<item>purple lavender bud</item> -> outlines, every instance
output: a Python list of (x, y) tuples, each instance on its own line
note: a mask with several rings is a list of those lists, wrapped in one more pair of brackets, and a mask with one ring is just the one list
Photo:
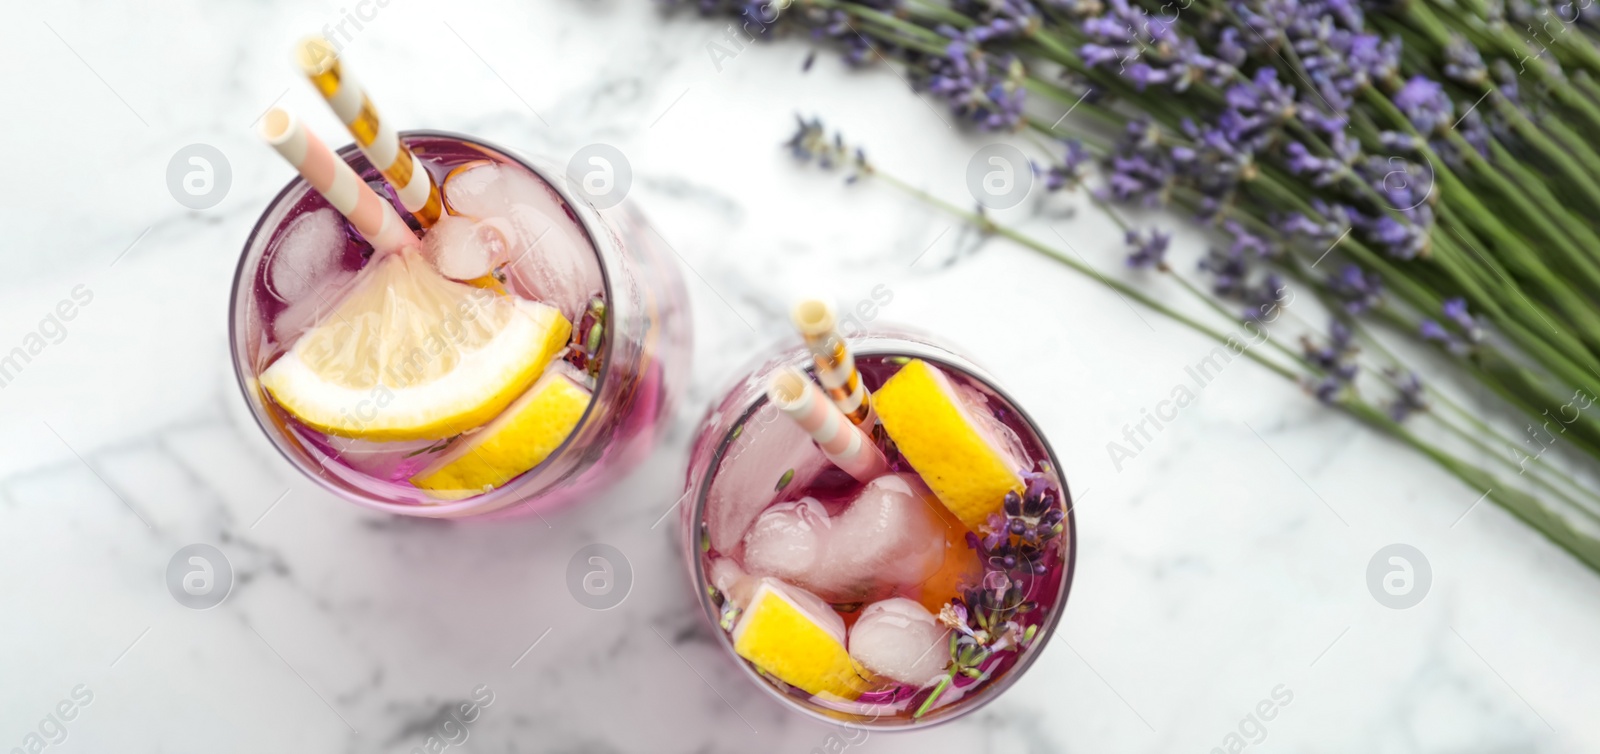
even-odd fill
[(1319, 381), (1313, 391), (1318, 400), (1326, 404), (1335, 403), (1342, 392), (1347, 383), (1334, 376), (1329, 376)]
[(1424, 388), (1415, 372), (1406, 372), (1403, 376), (1397, 375), (1391, 369), (1391, 376), (1395, 376), (1396, 388), (1396, 396), (1390, 403), (1388, 407), (1389, 416), (1396, 422), (1402, 422), (1415, 412), (1427, 409), (1427, 404), (1424, 398)]
[(1430, 134), (1442, 130), (1453, 122), (1454, 106), (1440, 84), (1422, 75), (1415, 75), (1393, 96), (1393, 102), (1412, 122), (1421, 134)]
[(1240, 33), (1237, 28), (1229, 26), (1222, 29), (1216, 44), (1216, 51), (1220, 59), (1237, 68), (1243, 65), (1247, 55), (1246, 49), (1239, 42)]
[(1423, 319), (1419, 325), (1419, 333), (1424, 340), (1446, 342), (1452, 338), (1452, 335), (1436, 322), (1430, 319)]
[(1235, 219), (1228, 219), (1223, 222), (1224, 229), (1233, 239), (1230, 252), (1236, 254), (1252, 256), (1258, 258), (1272, 258), (1278, 255), (1278, 248), (1264, 237), (1251, 232)]
[(1127, 258), (1127, 266), (1135, 268), (1163, 268), (1165, 264), (1165, 255), (1171, 239), (1171, 235), (1154, 229), (1142, 232), (1129, 229), (1125, 236), (1125, 242), (1133, 248)]
[(1409, 134), (1392, 131), (1384, 131), (1379, 134), (1379, 141), (1386, 149), (1399, 152), (1416, 152), (1418, 141)]
[(1464, 298), (1457, 297), (1444, 301), (1442, 305), (1442, 311), (1445, 317), (1455, 323), (1462, 331), (1470, 342), (1480, 342), (1483, 336), (1483, 332), (1478, 320), (1469, 313), (1467, 303)]
[(1459, 35), (1452, 35), (1451, 41), (1444, 47), (1445, 63), (1443, 70), (1447, 78), (1476, 88), (1482, 85), (1488, 78), (1488, 72), (1478, 48)]
[(1329, 291), (1342, 301), (1347, 312), (1353, 315), (1359, 314), (1377, 306), (1381, 301), (1384, 286), (1376, 274), (1370, 275), (1357, 265), (1349, 264), (1342, 268), (1338, 273), (1327, 278), (1325, 284)]

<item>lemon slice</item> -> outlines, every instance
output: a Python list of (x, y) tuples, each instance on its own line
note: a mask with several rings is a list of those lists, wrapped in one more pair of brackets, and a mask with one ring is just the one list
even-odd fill
[(970, 530), (977, 532), (991, 513), (1001, 512), (1007, 491), (1023, 492), (1024, 484), (1020, 474), (1021, 465), (1015, 453), (1000, 439), (988, 416), (974, 416), (974, 409), (984, 410), (968, 404), (943, 372), (921, 360), (912, 360), (886, 381), (873, 397), (874, 410), (903, 455), (944, 505)]
[(762, 578), (752, 596), (750, 602), (733, 631), (735, 651), (757, 667), (783, 681), (814, 695), (853, 700), (870, 687), (870, 673), (850, 657), (845, 645), (846, 630), (843, 619), (818, 597), (773, 578)]
[(445, 450), (443, 455), (411, 478), (413, 484), (443, 499), (457, 499), (481, 493), (498, 486), (536, 466), (558, 448), (579, 422), (591, 400), (591, 394), (568, 365), (558, 364), (551, 368), (522, 396), (482, 429), (462, 437)]
[(279, 404), (305, 424), (327, 434), (376, 441), (397, 441), (448, 438), (490, 421), (538, 378), (553, 356), (567, 344), (572, 325), (555, 308), (445, 279), (411, 247), (373, 260), (331, 312), (260, 375), (261, 384)]

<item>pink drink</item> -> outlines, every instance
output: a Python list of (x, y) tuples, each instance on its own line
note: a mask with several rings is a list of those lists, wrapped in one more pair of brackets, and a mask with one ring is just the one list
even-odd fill
[[(318, 329), (371, 325), (365, 318), (344, 317), (353, 290), (362, 289), (374, 250), (322, 196), (297, 177), (268, 207), (246, 244), (236, 276), (231, 306), (234, 365), (247, 401), (262, 428), (284, 456), (324, 487), (352, 502), (399, 514), (433, 517), (506, 516), (542, 510), (593, 494), (637, 462), (652, 448), (684, 377), (689, 347), (684, 291), (676, 266), (625, 203), (604, 211), (564, 187), (566, 181), (499, 148), (465, 137), (433, 131), (401, 134), (440, 187), (448, 215), (424, 231), (408, 216), (378, 173), (352, 145), (339, 152), (358, 174), (411, 223), (423, 242), (409, 262), (441, 281), (436, 287), (462, 299), (460, 305), (402, 312), (432, 350), (399, 369), (393, 362), (379, 371), (370, 401), (355, 389), (334, 405), (345, 428), (323, 426), (264, 386), (263, 375)], [(394, 432), (363, 435), (364, 420), (380, 421), (403, 388), (418, 392), (431, 384), (413, 368), (448, 369), (452, 360), (469, 358), (453, 351), (466, 327), (486, 328), (475, 307), (502, 297), (569, 325), (549, 336), (551, 356), (541, 362), (543, 380), (517, 386), (498, 398), (510, 405), (478, 411), (474, 423), (397, 439)], [(545, 396), (533, 394), (557, 379), (588, 400), (569, 398), (566, 422), (532, 468), (519, 468), (515, 432), (504, 432), (499, 446), (487, 445), (499, 429), (516, 419), (539, 419)], [(511, 347), (533, 352), (525, 340), (509, 336)]]
[[(918, 362), (944, 375), (975, 419), (1017, 465), (1024, 491), (973, 532), (922, 484), (927, 481), (896, 448), (888, 421), (867, 424), (890, 464), (887, 476), (860, 482), (827, 461), (807, 435), (771, 404), (765, 393), (768, 378), (782, 366), (810, 367), (809, 355), (799, 349), (778, 355), (741, 381), (705, 418), (693, 445), (682, 517), (689, 571), (720, 640), (755, 681), (790, 706), (823, 720), (873, 728), (913, 728), (948, 720), (978, 708), (1016, 681), (1046, 643), (1068, 595), (1075, 551), (1070, 499), (1049, 446), (1026, 415), (973, 364), (919, 337), (874, 335), (849, 341), (865, 385), (874, 393), (908, 364)], [(784, 643), (751, 639), (750, 603), (762, 601), (760, 585), (787, 596), (806, 615), (828, 610), (814, 622), (836, 628), (860, 677), (816, 693), (799, 687), (810, 665), (786, 663)], [(778, 658), (764, 666), (749, 658), (775, 646)], [(983, 632), (978, 613), (995, 620)], [(1014, 521), (1026, 536), (1012, 535)], [(787, 671), (796, 684), (777, 677)]]

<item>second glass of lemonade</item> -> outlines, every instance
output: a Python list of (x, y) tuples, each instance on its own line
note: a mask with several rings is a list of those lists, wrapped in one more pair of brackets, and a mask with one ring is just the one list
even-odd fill
[[(423, 243), (405, 251), (380, 256), (324, 197), (298, 177), (273, 199), (247, 241), (233, 283), (230, 332), (235, 370), (253, 416), (279, 451), (310, 478), (343, 499), (377, 510), (422, 517), (504, 517), (540, 511), (593, 494), (647, 454), (664, 427), (685, 378), (690, 346), (685, 290), (670, 253), (625, 203), (602, 209), (569, 188), (561, 173), (478, 139), (439, 131), (400, 134), (440, 188), (445, 216), (425, 230), (406, 217)], [(338, 153), (383, 198), (405, 215), (392, 191), (353, 144)]]
[[(1036, 658), (1060, 618), (1073, 574), (1075, 533), (1069, 493), (1054, 454), (1031, 418), (980, 367), (923, 335), (888, 330), (844, 339), (871, 409), (850, 419), (851, 398), (838, 414), (815, 405), (828, 400), (809, 383), (825, 366), (806, 348), (783, 349), (748, 374), (708, 412), (693, 442), (681, 521), (688, 571), (720, 644), (739, 661), (750, 679), (789, 707), (829, 722), (871, 729), (916, 729), (970, 713), (1008, 688)], [(872, 456), (875, 463), (844, 460), (830, 453), (848, 446), (856, 459)], [(839, 439), (857, 431), (861, 444)]]

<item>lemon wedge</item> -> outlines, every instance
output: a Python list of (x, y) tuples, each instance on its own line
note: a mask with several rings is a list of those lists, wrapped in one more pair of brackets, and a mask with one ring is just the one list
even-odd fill
[(912, 360), (886, 381), (873, 397), (874, 410), (904, 457), (943, 504), (970, 530), (977, 532), (991, 513), (1001, 513), (1006, 492), (1024, 492), (1019, 459), (1001, 440), (991, 418), (973, 413), (986, 408), (969, 404), (943, 372), (921, 360)]
[(449, 438), (490, 421), (528, 388), (570, 338), (571, 324), (556, 308), (445, 279), (412, 247), (374, 259), (327, 315), (260, 375), (261, 384), (292, 416), (326, 434), (376, 441), (398, 441)]
[(440, 498), (457, 499), (488, 491), (535, 467), (557, 449), (578, 424), (591, 400), (591, 394), (576, 371), (562, 362), (547, 370), (529, 390), (486, 426), (455, 441), (439, 458), (411, 478), (413, 484)]
[(763, 578), (759, 582), (748, 606), (733, 630), (735, 652), (772, 676), (814, 695), (853, 700), (869, 688), (871, 674), (850, 656), (845, 645), (846, 630), (843, 619), (818, 597), (773, 578)]

